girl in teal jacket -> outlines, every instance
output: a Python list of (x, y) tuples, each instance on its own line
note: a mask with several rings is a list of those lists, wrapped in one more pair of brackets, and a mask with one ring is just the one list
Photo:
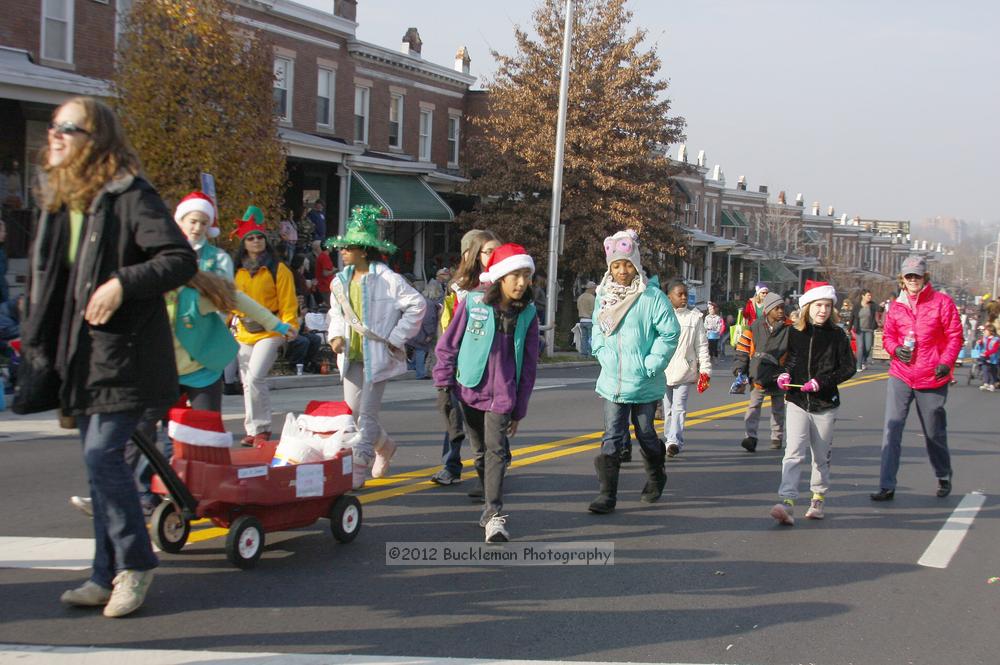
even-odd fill
[(664, 443), (658, 437), (653, 423), (656, 407), (666, 388), (664, 372), (676, 349), (680, 328), (672, 307), (655, 280), (646, 280), (642, 272), (637, 233), (626, 229), (606, 238), (604, 244), (608, 269), (597, 291), (592, 349), (602, 368), (595, 391), (605, 399), (605, 428), (601, 451), (594, 461), (600, 485), (600, 495), (588, 506), (591, 512), (605, 514), (615, 509), (622, 452), (627, 443), (629, 422), (634, 425), (648, 479), (641, 495), (641, 502), (652, 503), (660, 498), (666, 483)]

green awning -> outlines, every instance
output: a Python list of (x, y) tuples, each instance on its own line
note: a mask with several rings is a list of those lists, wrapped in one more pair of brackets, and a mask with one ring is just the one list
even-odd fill
[(749, 226), (742, 214), (737, 211), (722, 210), (722, 227), (741, 228), (749, 228)]
[(768, 283), (778, 283), (783, 284), (790, 283), (797, 284), (799, 280), (797, 275), (787, 268), (781, 261), (775, 260), (761, 261), (760, 269), (761, 281)]
[(353, 170), (351, 175), (350, 202), (351, 208), (360, 205), (375, 205), (384, 208), (388, 214), (386, 218), (395, 221), (424, 222), (448, 222), (454, 220), (454, 213), (438, 194), (419, 176), (413, 175), (390, 174)]

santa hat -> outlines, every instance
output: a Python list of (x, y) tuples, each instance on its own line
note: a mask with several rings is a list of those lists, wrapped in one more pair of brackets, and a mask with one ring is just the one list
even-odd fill
[(209, 220), (209, 227), (205, 234), (210, 238), (214, 238), (218, 236), (220, 232), (217, 222), (217, 218), (215, 210), (215, 206), (211, 198), (205, 194), (199, 191), (194, 191), (184, 197), (178, 205), (173, 216), (178, 225), (186, 214), (193, 212), (201, 212), (208, 216)]
[(507, 243), (496, 248), (491, 255), (486, 266), (486, 271), (480, 274), (480, 282), (487, 283), (493, 283), (498, 281), (504, 276), (515, 271), (527, 268), (534, 274), (535, 266), (533, 260), (522, 245)]
[(249, 233), (254, 232), (265, 233), (264, 218), (263, 212), (258, 207), (251, 205), (247, 209), (242, 219), (236, 222), (237, 226), (229, 237), (236, 236), (241, 240)]
[(225, 430), (220, 412), (176, 407), (169, 410), (168, 436), (174, 441), (174, 456), (180, 459), (188, 459), (211, 463), (225, 464), (230, 462), (229, 450), (232, 445), (232, 434)]
[(341, 431), (355, 425), (351, 410), (345, 401), (318, 401), (314, 400), (307, 404), (304, 412), (299, 421), (308, 431), (316, 433), (325, 433)]
[(806, 280), (804, 293), (799, 297), (799, 307), (803, 308), (810, 303), (818, 300), (829, 299), (835, 304), (837, 303), (837, 295), (834, 287), (826, 282)]
[(769, 288), (767, 284), (762, 282), (760, 282), (755, 285), (755, 296), (760, 294), (761, 291), (768, 290), (769, 292)]
[(638, 233), (630, 229), (617, 232), (603, 241), (608, 269), (616, 261), (624, 259), (631, 262), (640, 276), (643, 274), (638, 241)]

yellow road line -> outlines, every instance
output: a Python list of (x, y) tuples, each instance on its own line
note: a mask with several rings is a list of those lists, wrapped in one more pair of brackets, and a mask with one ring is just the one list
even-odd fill
[[(599, 449), (600, 443), (594, 441), (603, 437), (603, 431), (597, 431), (542, 444), (519, 448), (510, 467), (517, 468)], [(373, 479), (366, 482), (366, 488), (386, 488), (358, 493), (358, 498), (362, 504), (368, 504), (433, 488), (438, 486), (425, 478), (440, 467), (430, 467), (379, 479)], [(687, 427), (723, 419), (744, 413), (746, 408), (745, 400), (699, 410), (688, 413)], [(224, 536), (228, 533), (228, 529), (212, 527), (193, 531), (187, 542), (201, 542)], [(844, 382), (840, 387), (848, 388), (882, 380), (889, 376), (886, 372)], [(198, 520), (191, 525), (210, 524), (209, 520)], [(472, 467), (472, 460), (464, 460), (463, 467)], [(424, 479), (409, 484), (394, 486), (418, 478)], [(771, 408), (768, 403), (761, 408)]]

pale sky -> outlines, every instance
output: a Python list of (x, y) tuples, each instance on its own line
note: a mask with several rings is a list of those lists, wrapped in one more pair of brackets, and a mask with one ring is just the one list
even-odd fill
[[(1000, 2), (993, 0), (759, 0), (751, 2), (732, 0), (630, 0), (634, 26), (648, 30), (647, 43), (657, 45), (675, 114), (686, 117), (689, 160), (705, 149), (708, 167), (720, 163), (730, 187), (744, 174), (752, 190), (766, 183), (773, 195), (785, 189), (790, 201), (801, 191), (808, 207), (815, 200), (850, 216), (918, 221), (938, 215), (990, 222), (1000, 220), (993, 190), (1000, 152), (1000, 43)], [(537, 0), (359, 0), (357, 38), (395, 49), (408, 26), (419, 28), (425, 60), (451, 67), (458, 46), (469, 47), (474, 75), (490, 76), (495, 66), (488, 50), (513, 53), (513, 25), (529, 28)], [(297, 0), (309, 4), (333, 4), (328, 0)]]

